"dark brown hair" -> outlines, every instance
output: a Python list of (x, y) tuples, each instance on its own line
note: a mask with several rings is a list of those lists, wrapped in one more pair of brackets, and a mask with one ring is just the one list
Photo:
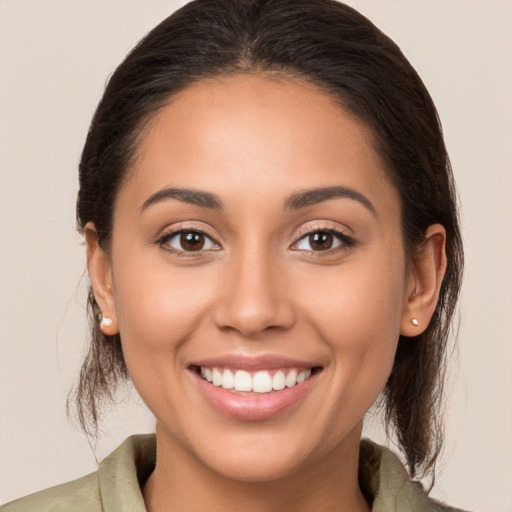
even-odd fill
[[(200, 79), (243, 73), (278, 73), (304, 79), (319, 86), (367, 124), (373, 132), (376, 148), (386, 164), (386, 172), (400, 194), (404, 243), (410, 257), (423, 240), (430, 224), (439, 223), (446, 229), (448, 266), (434, 315), (426, 331), (413, 339), (400, 338), (393, 369), (384, 391), (384, 408), (388, 428), (395, 433), (413, 476), (431, 473), (442, 444), (442, 422), (439, 414), (443, 387), (446, 349), (459, 292), (463, 263), (463, 257), (452, 174), (435, 106), (420, 78), (395, 43), (357, 11), (333, 0), (196, 0), (179, 9), (142, 39), (112, 75), (92, 121), (80, 162), (80, 187), (77, 204), (79, 231), (91, 220), (96, 226), (101, 247), (108, 251), (112, 229), (113, 209), (118, 192), (137, 148), (137, 143), (148, 120), (164, 106), (172, 95)], [(117, 384), (129, 376), (124, 362), (120, 336), (106, 337), (100, 331), (96, 318), (99, 310), (91, 293), (89, 299), (92, 330), (90, 347), (82, 368), (75, 398), (81, 425), (89, 433), (97, 431), (99, 407), (104, 399), (112, 399)]]

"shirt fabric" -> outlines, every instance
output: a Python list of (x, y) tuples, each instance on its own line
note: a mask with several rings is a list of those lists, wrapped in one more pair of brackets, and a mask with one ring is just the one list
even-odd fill
[[(97, 471), (81, 478), (25, 497), (0, 507), (0, 512), (146, 512), (141, 488), (155, 467), (156, 459), (156, 436), (152, 434), (131, 436), (118, 448), (101, 462)], [(371, 512), (463, 512), (458, 509), (448, 507), (428, 497), (419, 483), (411, 481), (405, 468), (391, 451), (368, 440), (362, 439), (360, 447), (359, 480), (362, 491), (368, 501), (373, 502)]]

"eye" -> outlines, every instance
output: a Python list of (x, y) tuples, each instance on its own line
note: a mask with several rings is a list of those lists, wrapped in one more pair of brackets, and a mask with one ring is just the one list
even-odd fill
[(209, 250), (218, 250), (219, 248), (218, 244), (213, 241), (210, 237), (201, 231), (193, 230), (180, 230), (165, 235), (157, 242), (161, 245), (168, 246), (177, 252), (197, 252)]
[(294, 244), (293, 249), (318, 252), (331, 250), (343, 246), (349, 246), (353, 245), (353, 239), (344, 233), (333, 230), (317, 230), (303, 236)]

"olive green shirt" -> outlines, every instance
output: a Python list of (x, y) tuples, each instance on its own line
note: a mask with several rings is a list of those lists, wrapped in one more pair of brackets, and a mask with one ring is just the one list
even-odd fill
[[(25, 497), (0, 507), (0, 512), (146, 512), (141, 487), (154, 469), (156, 458), (156, 442), (155, 435), (137, 435), (129, 438), (101, 463), (97, 471), (81, 478)], [(457, 512), (458, 510), (443, 505), (427, 496), (419, 483), (411, 481), (404, 467), (392, 452), (367, 440), (362, 440), (360, 451), (359, 478), (361, 488), (368, 501), (372, 503), (372, 512), (428, 512), (432, 511)]]

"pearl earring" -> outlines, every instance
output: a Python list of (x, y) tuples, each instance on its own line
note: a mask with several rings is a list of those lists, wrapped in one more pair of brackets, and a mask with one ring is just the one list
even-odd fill
[(107, 317), (102, 317), (104, 316), (100, 313), (97, 318), (100, 324), (100, 327), (103, 328), (111, 326), (113, 324), (113, 320), (111, 318)]
[(113, 320), (111, 318), (108, 317), (102, 318), (101, 324), (100, 322), (101, 327), (108, 327), (112, 325), (113, 324)]
[(417, 326), (419, 325), (419, 321), (415, 318), (412, 318), (411, 321), (412, 325)]

